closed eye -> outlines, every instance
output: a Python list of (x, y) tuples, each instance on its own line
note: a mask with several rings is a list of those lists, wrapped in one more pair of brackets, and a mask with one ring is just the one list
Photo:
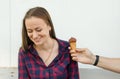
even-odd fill
[(36, 29), (37, 32), (41, 32), (43, 30), (41, 29)]
[(32, 30), (27, 30), (28, 33), (32, 33)]

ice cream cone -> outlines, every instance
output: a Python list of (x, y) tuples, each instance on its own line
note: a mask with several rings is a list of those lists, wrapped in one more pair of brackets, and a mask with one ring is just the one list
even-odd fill
[(72, 37), (69, 39), (70, 46), (72, 50), (76, 50), (76, 39)]

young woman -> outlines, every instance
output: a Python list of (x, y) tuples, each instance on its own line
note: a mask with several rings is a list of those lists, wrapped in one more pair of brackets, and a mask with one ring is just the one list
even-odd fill
[(79, 79), (79, 74), (78, 65), (76, 61), (72, 61), (69, 51), (68, 46), (69, 48), (69, 43), (66, 41), (61, 40), (57, 38), (56, 38), (54, 29), (52, 21), (49, 14), (45, 8), (41, 7), (33, 7), (35, 8), (31, 8), (26, 14), (23, 20), (22, 35), (22, 45), (19, 51), (19, 56), (18, 54), (19, 62), (18, 66), (19, 74), (19, 79)]

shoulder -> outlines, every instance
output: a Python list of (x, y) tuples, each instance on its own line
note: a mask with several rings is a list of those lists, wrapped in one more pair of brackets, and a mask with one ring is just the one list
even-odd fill
[(29, 50), (24, 50), (21, 46), (19, 49), (19, 53), (17, 54), (22, 55), (27, 55), (28, 51)]
[(69, 47), (69, 42), (61, 39), (57, 39), (58, 42), (60, 46)]
[(59, 39), (56, 41), (58, 41), (59, 47), (59, 52), (60, 50), (63, 54), (63, 52), (66, 53), (64, 52), (68, 53), (69, 51), (68, 47), (70, 46), (68, 41), (63, 40)]

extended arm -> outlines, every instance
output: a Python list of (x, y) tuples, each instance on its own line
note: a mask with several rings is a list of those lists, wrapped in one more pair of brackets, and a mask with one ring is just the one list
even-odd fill
[(114, 72), (120, 73), (120, 58), (110, 58), (104, 57), (100, 57), (99, 60), (98, 64), (97, 65), (97, 66), (105, 69), (110, 70)]
[[(81, 63), (93, 65), (96, 59), (96, 55), (92, 54), (90, 50), (86, 48), (78, 48), (80, 49), (76, 49), (76, 51), (72, 50), (70, 51), (71, 53), (72, 59), (75, 61), (77, 61)], [(96, 66), (102, 68), (115, 72), (120, 73), (120, 58), (111, 58), (99, 56), (99, 60)]]

